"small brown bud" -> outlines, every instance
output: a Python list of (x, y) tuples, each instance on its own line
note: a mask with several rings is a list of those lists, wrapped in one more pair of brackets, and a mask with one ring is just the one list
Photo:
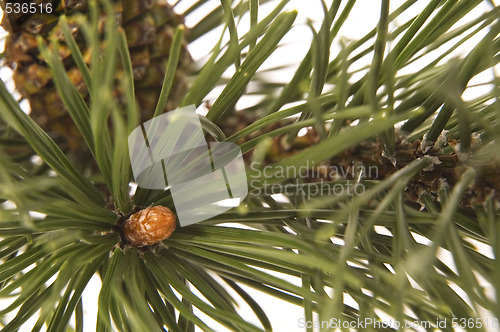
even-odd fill
[(126, 239), (132, 244), (138, 247), (146, 246), (155, 244), (169, 237), (174, 232), (176, 225), (176, 218), (174, 213), (170, 209), (163, 206), (154, 206), (154, 207), (143, 209), (131, 215), (124, 225), (124, 234)]

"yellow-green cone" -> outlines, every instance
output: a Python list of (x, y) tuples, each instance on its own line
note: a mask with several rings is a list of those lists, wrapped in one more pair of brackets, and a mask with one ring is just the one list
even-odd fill
[[(86, 61), (90, 62), (90, 51), (84, 39), (74, 16), (77, 12), (87, 14), (87, 0), (62, 1), (46, 1), (42, 4), (51, 4), (52, 13), (43, 13), (10, 15), (4, 14), (2, 26), (10, 32), (6, 40), (6, 46), (4, 54), (5, 63), (14, 70), (13, 78), (17, 89), (30, 104), (33, 119), (74, 153), (78, 154), (84, 145), (78, 130), (67, 113), (54, 85), (48, 65), (42, 60), (37, 47), (36, 36), (40, 35), (48, 40), (54, 34), (60, 41), (59, 55), (65, 65), (70, 79), (84, 98), (88, 99), (88, 92), (81, 74), (73, 60), (69, 48), (65, 43), (62, 32), (57, 22), (58, 15), (65, 14), (71, 31), (77, 42)], [(122, 25), (126, 34), (130, 52), (136, 89), (136, 97), (141, 114), (141, 120), (147, 120), (152, 116), (160, 93), (174, 31), (177, 26), (183, 23), (183, 17), (175, 13), (170, 5), (166, 1), (154, 0), (119, 0), (114, 2), (117, 21)], [(185, 45), (184, 45), (174, 84), (165, 110), (175, 109), (187, 90), (185, 79), (192, 61)], [(118, 102), (123, 102), (124, 99), (118, 87), (114, 92)], [(31, 3), (41, 4), (40, 0), (32, 0)]]

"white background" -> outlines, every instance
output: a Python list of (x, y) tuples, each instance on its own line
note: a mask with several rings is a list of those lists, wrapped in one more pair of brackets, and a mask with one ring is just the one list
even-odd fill
[[(286, 45), (277, 50), (270, 60), (264, 64), (262, 68), (269, 68), (287, 63), (294, 64), (298, 63), (307, 52), (312, 35), (309, 27), (305, 25), (307, 18), (317, 22), (321, 20), (323, 15), (321, 4), (319, 0), (302, 1), (298, 0), (292, 0), (286, 8), (298, 10), (297, 26), (283, 39)], [(334, 58), (339, 49), (338, 44), (338, 39), (351, 40), (359, 39), (376, 26), (380, 11), (380, 1), (372, 0), (358, 0), (352, 11), (348, 20), (341, 30), (331, 49), (331, 58)], [(283, 332), (305, 331), (298, 327), (299, 319), (305, 317), (301, 308), (276, 299), (243, 286), (248, 291), (253, 294), (270, 319), (275, 331)], [(95, 331), (95, 321), (97, 305), (97, 295), (101, 285), (98, 278), (94, 277), (84, 292), (85, 330), (89, 332)], [(189, 46), (190, 51), (195, 59), (203, 59), (213, 46), (220, 34), (220, 29), (197, 41)], [(199, 18), (203, 17), (217, 1), (213, 0), (211, 4), (205, 6), (187, 18), (186, 23), (188, 27), (194, 25)], [(410, 17), (419, 13), (429, 1), (420, 1), (398, 21), (403, 22)], [(241, 305), (240, 310), (241, 314), (250, 321), (260, 325), (248, 306)], [(282, 82), (288, 82), (296, 66), (289, 71), (283, 71), (271, 79)], [(244, 33), (249, 25), (248, 17), (244, 17), (240, 23), (240, 33)], [(260, 9), (259, 18), (260, 20), (273, 8), (266, 4)], [(1, 77), (11, 83), (9, 70), (2, 68), (0, 72)], [(461, 50), (464, 54), (479, 40), (475, 39), (463, 46)], [(392, 0), (391, 5), (391, 12), (401, 4), (403, 0)], [(471, 17), (479, 15), (488, 7), (484, 5), (483, 10), (479, 9), (471, 13)], [(487, 80), (492, 77), (486, 73), (483, 77), (470, 83), (477, 83), (482, 80)], [(464, 96), (465, 100), (477, 94), (470, 90)], [(213, 326), (218, 332), (226, 330), (214, 322)], [(289, 279), (296, 284), (301, 285), (299, 280)], [(20, 331), (29, 331), (32, 329), (28, 326)], [(213, 93), (209, 96), (216, 99), (217, 93)], [(5, 300), (0, 302), (0, 307), (6, 304)], [(184, 7), (179, 6), (179, 10), (181, 13)], [(35, 317), (31, 322), (30, 326), (36, 321)], [(326, 2), (329, 7), (332, 0)], [(189, 2), (183, 0), (181, 4)], [(316, 29), (320, 26), (315, 24)], [(395, 27), (391, 25), (390, 30)], [(367, 57), (367, 62), (371, 59)], [(229, 75), (232, 70), (228, 70)]]

